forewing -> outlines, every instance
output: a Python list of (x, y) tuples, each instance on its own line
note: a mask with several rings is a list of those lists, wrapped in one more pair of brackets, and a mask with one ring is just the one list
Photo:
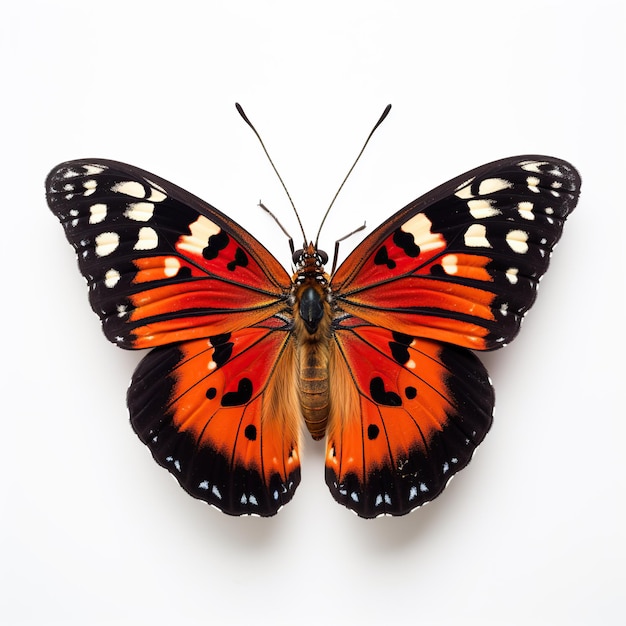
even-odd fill
[(519, 156), (490, 163), (467, 173), (441, 186), (405, 207), (372, 233), (351, 253), (332, 278), (331, 285), (337, 308), (375, 324), (414, 336), (430, 338), (480, 350), (497, 348), (513, 339), (518, 331), (523, 316), (533, 303), (538, 282), (547, 269), (551, 252), (561, 234), (565, 219), (576, 205), (581, 180), (572, 165), (554, 158), (539, 156)]
[(331, 413), (328, 430), (326, 460), (326, 481), (335, 499), (361, 516), (368, 518), (384, 515), (403, 515), (436, 497), (455, 473), (467, 465), (476, 447), (484, 438), (492, 422), (494, 395), (486, 370), (477, 358), (467, 349), (393, 332), (352, 316), (336, 323), (331, 360), (331, 380), (336, 383), (331, 399)]
[(141, 362), (134, 375), (128, 394), (128, 403), (133, 427), (142, 441), (149, 447), (156, 461), (168, 469), (191, 495), (207, 502), (232, 515), (248, 514), (270, 516), (291, 499), (300, 479), (299, 445), (300, 413), (294, 375), (295, 369), (293, 344), (288, 327), (282, 319), (275, 317), (253, 327), (222, 335), (154, 349)]
[(125, 348), (143, 348), (229, 332), (252, 325), (284, 309), (291, 282), (285, 270), (256, 239), (218, 210), (170, 182), (130, 165), (98, 159), (87, 159), (60, 164), (49, 174), (46, 184), (48, 205), (62, 223), (67, 237), (77, 252), (80, 270), (88, 282), (91, 307), (100, 316), (107, 339)]

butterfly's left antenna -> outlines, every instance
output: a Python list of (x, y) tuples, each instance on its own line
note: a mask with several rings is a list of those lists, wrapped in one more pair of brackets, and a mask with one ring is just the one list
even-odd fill
[[(245, 113), (243, 109), (239, 103), (235, 103), (236, 108), (243, 119), (252, 130), (256, 136), (260, 143), (285, 192), (294, 211), (303, 236), (303, 242), (306, 247), (307, 240), (306, 235), (298, 213), (290, 194), (285, 184), (267, 150), (260, 135)], [(287, 234), (284, 228), (273, 214), (265, 207), (261, 204), (260, 206), (272, 216), (282, 230)], [(293, 251), (293, 243), (291, 243), (292, 253)]]

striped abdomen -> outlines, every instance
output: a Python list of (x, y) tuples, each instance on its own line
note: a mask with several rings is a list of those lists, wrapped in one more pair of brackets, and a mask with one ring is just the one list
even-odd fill
[(328, 371), (331, 311), (322, 286), (312, 279), (303, 283), (297, 290), (294, 311), (294, 330), (298, 346), (299, 384), (302, 413), (309, 432), (314, 439), (321, 439), (325, 434), (329, 411), (329, 380)]

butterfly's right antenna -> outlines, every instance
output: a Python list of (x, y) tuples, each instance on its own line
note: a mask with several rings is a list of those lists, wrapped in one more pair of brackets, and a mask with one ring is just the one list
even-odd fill
[[(388, 115), (391, 109), (391, 104), (388, 104), (385, 108), (382, 114), (372, 129), (367, 138), (357, 157), (340, 185), (322, 219), (315, 241), (315, 247), (317, 248), (320, 235), (322, 228), (331, 209), (335, 201), (347, 180), (358, 162), (371, 138), (374, 133)], [(362, 229), (357, 229), (357, 231)]]
[[(256, 136), (260, 143), (285, 192), (294, 211), (303, 236), (303, 243), (306, 245), (307, 238), (297, 210), (289, 192), (283, 180), (269, 154), (260, 135), (254, 126), (250, 121), (239, 103), (235, 103), (236, 108), (243, 119), (252, 130)], [(261, 207), (271, 215), (278, 224), (281, 229), (286, 233), (285, 229), (271, 212), (261, 204)]]

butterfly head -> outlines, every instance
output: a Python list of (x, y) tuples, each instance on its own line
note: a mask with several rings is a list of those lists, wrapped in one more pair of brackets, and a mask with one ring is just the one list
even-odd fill
[(302, 249), (296, 250), (293, 254), (292, 259), (296, 269), (296, 275), (295, 282), (299, 283), (308, 278), (320, 276), (325, 276), (324, 267), (328, 260), (328, 254), (324, 251), (319, 249), (311, 242)]

